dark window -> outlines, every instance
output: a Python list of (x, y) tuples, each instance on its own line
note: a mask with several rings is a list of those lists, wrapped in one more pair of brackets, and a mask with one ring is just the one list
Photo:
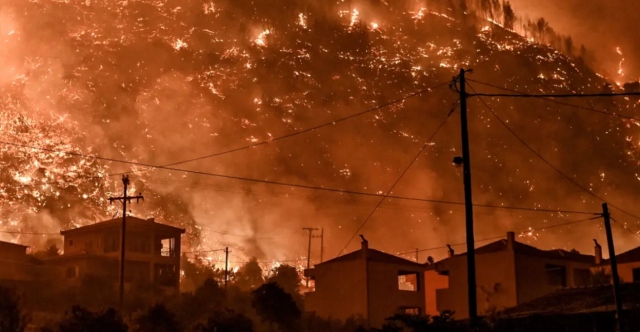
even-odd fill
[(161, 286), (172, 287), (176, 286), (178, 281), (178, 269), (173, 265), (167, 265), (155, 264), (155, 282)]
[(640, 282), (640, 268), (636, 268), (632, 270), (633, 280), (634, 283), (639, 282)]
[(547, 285), (552, 286), (567, 287), (566, 274), (566, 267), (564, 266), (550, 264), (546, 264), (545, 267)]
[(419, 272), (402, 271), (398, 271), (398, 289), (405, 291), (419, 291)]
[(591, 271), (588, 269), (574, 269), (574, 286), (579, 287), (583, 286), (587, 286), (590, 284), (591, 278)]
[(68, 242), (69, 246), (73, 246), (73, 240), (69, 240)]
[(118, 252), (119, 250), (119, 243), (120, 245), (119, 237), (119, 233), (117, 232), (110, 232), (104, 234), (104, 251), (105, 253)]
[(78, 275), (78, 271), (77, 267), (73, 266), (69, 267), (67, 267), (66, 272), (66, 278), (71, 279), (76, 278)]

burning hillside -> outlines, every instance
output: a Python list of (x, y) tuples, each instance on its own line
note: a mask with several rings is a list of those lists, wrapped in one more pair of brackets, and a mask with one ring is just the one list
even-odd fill
[[(580, 61), (502, 27), (517, 29), (502, 12), (452, 6), (446, 1), (350, 1), (335, 3), (308, 0), (254, 1), (143, 0), (137, 1), (56, 0), (4, 1), (0, 11), (1, 111), (3, 126), (1, 141), (22, 144), (2, 146), (2, 203), (5, 230), (51, 231), (112, 216), (118, 208), (106, 205), (107, 196), (120, 190), (119, 172), (134, 171), (132, 192), (143, 192), (147, 200), (132, 212), (186, 228), (191, 251), (218, 249), (229, 244), (242, 259), (247, 255), (279, 260), (297, 256), (304, 239), (299, 228), (311, 224), (325, 227), (329, 255), (340, 248), (375, 205), (376, 199), (320, 192), (162, 170), (111, 163), (32, 149), (24, 146), (69, 151), (234, 176), (384, 194), (436, 126), (445, 118), (457, 96), (444, 87), (364, 116), (266, 145), (185, 163), (180, 162), (275, 138), (347, 116), (420, 90), (447, 83), (460, 66), (475, 69), (474, 79), (526, 92), (599, 92), (606, 82)], [(538, 100), (495, 100), (488, 104), (548, 160), (593, 191), (626, 207), (636, 187), (638, 132), (632, 122)], [(477, 203), (597, 211), (599, 202), (560, 178), (515, 141), (479, 102), (471, 100), (475, 196)], [(454, 206), (390, 200), (364, 230), (371, 241), (392, 252), (462, 239), (462, 210)], [(458, 169), (451, 167), (451, 158), (458, 154), (459, 134), (452, 118), (394, 193), (406, 196), (462, 202), (462, 187)], [(492, 235), (567, 220), (565, 215), (478, 209), (478, 233)], [(597, 226), (539, 237), (549, 245), (587, 248)], [(634, 100), (594, 101), (579, 105), (632, 115), (637, 105)], [(30, 221), (23, 220), (22, 211), (29, 211)], [(489, 88), (473, 83), (478, 91)]]

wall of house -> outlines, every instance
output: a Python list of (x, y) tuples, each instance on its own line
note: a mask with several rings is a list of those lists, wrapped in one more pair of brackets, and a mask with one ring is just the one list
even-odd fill
[[(476, 264), (477, 304), (478, 314), (484, 314), (494, 310), (498, 310), (517, 305), (514, 256), (514, 251), (501, 251), (498, 252), (476, 255)], [(448, 260), (446, 265), (438, 269), (447, 269), (449, 272), (448, 289), (436, 289), (436, 309), (440, 312), (447, 310), (455, 311), (455, 317), (459, 319), (469, 318), (468, 301), (467, 264), (466, 256), (454, 256)]]
[(435, 270), (427, 270), (424, 274), (425, 305), (425, 313), (431, 316), (435, 316), (439, 314), (437, 307), (437, 298), (436, 294), (438, 289), (449, 289), (449, 277), (445, 275), (441, 275)]
[(353, 315), (367, 318), (365, 263), (363, 259), (338, 262), (333, 262), (316, 266), (314, 270), (315, 286), (315, 291), (306, 293), (304, 301), (306, 311), (313, 312), (322, 317), (345, 320)]
[(547, 264), (564, 267), (566, 271), (565, 277), (566, 283), (564, 287), (576, 287), (588, 285), (588, 277), (585, 281), (580, 275), (591, 268), (592, 263), (583, 263), (566, 260), (556, 259), (518, 254), (516, 258), (517, 298), (517, 303), (524, 303), (554, 291), (563, 287), (563, 285), (559, 285), (549, 281), (546, 269)]
[(65, 235), (64, 240), (64, 244), (63, 249), (65, 255), (73, 254), (84, 253), (102, 252), (101, 241), (101, 233), (95, 232), (88, 232), (86, 233), (80, 232), (78, 233)]
[[(386, 318), (400, 312), (404, 308), (413, 308), (418, 309), (420, 313), (424, 313), (425, 299), (423, 276), (423, 268), (412, 265), (401, 265), (371, 261), (368, 263), (369, 293), (369, 323), (374, 327), (381, 327), (384, 323)], [(414, 272), (417, 277), (417, 288), (415, 291), (405, 290), (399, 290), (399, 284), (398, 277), (400, 270), (404, 273)]]
[[(633, 282), (633, 269), (640, 269), (640, 262), (631, 262), (629, 263), (618, 264), (618, 271), (619, 277), (622, 282), (629, 283)], [(602, 269), (605, 273), (610, 274), (611, 270), (610, 265), (605, 265), (601, 266), (592, 268), (592, 271), (595, 272)]]

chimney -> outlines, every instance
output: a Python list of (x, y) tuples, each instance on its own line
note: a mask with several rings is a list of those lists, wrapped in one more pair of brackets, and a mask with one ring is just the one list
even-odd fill
[(447, 243), (448, 251), (448, 257), (453, 257), (454, 255), (454, 251), (450, 245), (448, 244)]
[(367, 256), (368, 248), (368, 242), (363, 235), (360, 235), (361, 239), (362, 239), (361, 246), (361, 251), (364, 258), (368, 257)]
[(507, 233), (507, 250), (514, 250), (515, 236), (515, 232), (511, 231), (510, 231), (508, 232)]
[(598, 243), (596, 239), (593, 239), (593, 240), (595, 244), (594, 250), (595, 252), (595, 263), (596, 265), (600, 265), (602, 261), (602, 249), (600, 245)]

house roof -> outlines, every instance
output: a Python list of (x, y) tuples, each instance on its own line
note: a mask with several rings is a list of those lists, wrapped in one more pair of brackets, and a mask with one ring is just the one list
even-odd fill
[[(520, 242), (514, 241), (514, 251), (521, 254), (532, 256), (563, 260), (568, 260), (590, 264), (593, 264), (595, 260), (594, 256), (581, 254), (576, 252), (572, 252), (560, 249), (548, 250), (542, 250)], [(506, 238), (501, 240), (496, 241), (475, 249), (476, 255), (481, 254), (485, 254), (503, 251), (506, 251), (508, 247)], [(465, 256), (467, 252), (456, 255), (457, 256)]]
[(19, 244), (10, 242), (2, 241), (0, 241), (0, 247), (4, 246), (9, 247), (15, 247), (28, 248), (29, 246)]
[[(385, 263), (392, 264), (405, 265), (409, 265), (417, 267), (422, 267), (423, 265), (412, 261), (401, 258), (397, 256), (382, 252), (382, 251), (369, 248), (365, 250), (367, 250), (367, 257), (368, 261), (372, 261)], [(362, 250), (355, 251), (318, 264), (319, 265), (329, 264), (329, 263), (346, 261), (355, 260), (362, 258)]]
[[(618, 264), (624, 263), (639, 262), (640, 262), (640, 247), (638, 247), (622, 253), (616, 255), (616, 260)], [(605, 260), (603, 260), (603, 264), (609, 265), (609, 259)]]
[[(578, 288), (561, 289), (526, 303), (521, 304), (515, 307), (505, 309), (502, 313), (509, 316), (516, 317), (520, 316), (552, 314), (569, 314), (602, 311), (611, 311), (615, 310), (615, 306), (612, 288), (609, 284), (602, 286)], [(636, 283), (620, 284), (620, 293), (623, 306), (632, 305), (640, 301), (640, 284)]]
[[(157, 230), (171, 232), (177, 232), (181, 234), (185, 234), (185, 229), (179, 228), (172, 226), (160, 223), (155, 222), (154, 218), (148, 219), (143, 219), (131, 216), (127, 216), (127, 226), (152, 227)], [(116, 218), (109, 220), (100, 222), (93, 224), (72, 229), (64, 230), (60, 231), (60, 234), (65, 235), (72, 234), (78, 232), (92, 231), (100, 229), (109, 228), (116, 226), (120, 226), (122, 222), (122, 218)]]

